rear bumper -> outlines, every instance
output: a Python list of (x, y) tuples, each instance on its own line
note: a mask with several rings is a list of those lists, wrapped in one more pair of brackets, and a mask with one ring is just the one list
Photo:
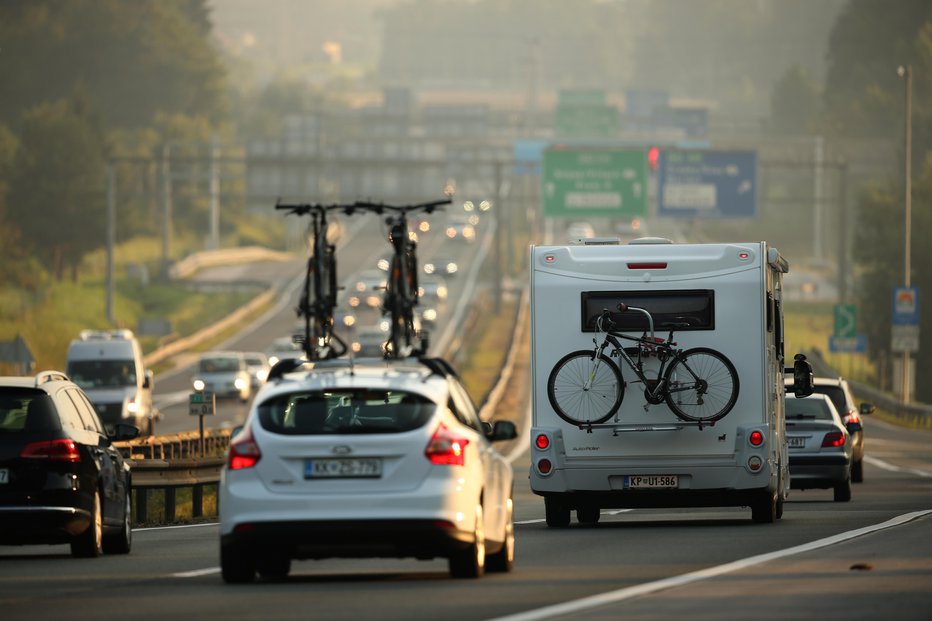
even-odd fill
[(74, 536), (84, 532), (91, 524), (91, 514), (86, 510), (70, 507), (31, 506), (27, 507), (0, 507), (0, 545), (23, 545), (68, 543)]
[(274, 551), (296, 559), (315, 559), (336, 557), (355, 558), (386, 557), (391, 558), (415, 557), (421, 559), (450, 556), (453, 552), (465, 549), (474, 542), (472, 533), (457, 529), (452, 523), (440, 520), (370, 520), (324, 521), (307, 521), (265, 522), (236, 524), (230, 533), (221, 536), (221, 547), (236, 547), (239, 553), (259, 555)]
[(795, 457), (791, 455), (789, 461), (791, 489), (821, 489), (830, 488), (845, 482), (850, 477), (850, 461), (845, 455), (815, 456), (801, 456)]

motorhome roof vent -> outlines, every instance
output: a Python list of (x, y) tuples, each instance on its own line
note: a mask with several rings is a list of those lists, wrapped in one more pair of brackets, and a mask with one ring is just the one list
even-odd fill
[(658, 237), (643, 237), (634, 239), (629, 242), (629, 245), (640, 245), (663, 244), (673, 244), (674, 242), (668, 238)]
[(585, 238), (578, 238), (570, 241), (570, 245), (620, 245), (621, 242), (619, 238), (615, 237), (589, 237)]

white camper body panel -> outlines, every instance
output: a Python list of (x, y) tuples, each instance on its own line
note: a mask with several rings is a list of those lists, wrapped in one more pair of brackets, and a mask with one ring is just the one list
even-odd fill
[[(782, 274), (787, 266), (777, 252), (761, 242), (728, 244), (681, 244), (577, 245), (534, 247), (530, 248), (533, 406), (531, 486), (535, 493), (564, 501), (576, 509), (588, 503), (600, 506), (654, 506), (751, 505), (764, 497), (782, 502), (789, 487), (783, 417), (783, 363), (781, 298)], [(609, 420), (590, 429), (573, 426), (555, 414), (547, 395), (548, 376), (559, 359), (573, 350), (593, 349), (596, 333), (583, 330), (584, 296), (591, 292), (668, 296), (695, 291), (704, 292), (712, 301), (712, 326), (691, 330), (677, 330), (673, 336), (678, 348), (708, 347), (723, 353), (737, 368), (740, 388), (736, 404), (725, 417), (711, 425), (701, 426), (679, 420), (665, 403), (645, 407), (644, 388), (621, 358), (614, 358), (627, 384), (619, 411)], [(676, 488), (650, 491), (628, 489), (630, 477), (635, 475), (676, 476)], [(748, 436), (757, 429), (765, 436), (764, 446), (751, 446)], [(545, 451), (535, 446), (535, 438), (543, 432), (552, 442)], [(544, 474), (537, 467), (539, 459), (549, 460), (552, 469)], [(762, 465), (753, 471), (748, 460), (757, 455)], [(656, 327), (655, 335), (666, 338), (670, 330)], [(641, 336), (640, 330), (623, 334)]]

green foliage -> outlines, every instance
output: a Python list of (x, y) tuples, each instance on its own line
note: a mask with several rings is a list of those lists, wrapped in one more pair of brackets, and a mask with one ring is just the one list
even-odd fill
[(807, 71), (798, 65), (794, 65), (788, 69), (775, 85), (771, 99), (771, 130), (778, 134), (803, 135), (810, 133), (818, 117), (820, 106), (820, 95), (818, 87)]
[(37, 257), (57, 279), (62, 279), (66, 265), (75, 273), (83, 254), (99, 245), (104, 238), (105, 201), (103, 195), (104, 165), (102, 147), (99, 132), (77, 106), (62, 101), (52, 104), (41, 104), (28, 111), (23, 118), (21, 143), (14, 162), (6, 211), (22, 232), (22, 243), (29, 252)]

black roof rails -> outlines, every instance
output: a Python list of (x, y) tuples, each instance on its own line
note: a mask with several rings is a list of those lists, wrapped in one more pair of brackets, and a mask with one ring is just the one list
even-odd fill
[(267, 381), (274, 381), (282, 378), (285, 373), (290, 373), (300, 368), (308, 362), (300, 358), (284, 358), (271, 367), (267, 376)]
[(444, 359), (437, 357), (429, 357), (423, 356), (418, 358), (419, 361), (430, 369), (433, 373), (447, 377), (453, 377), (459, 379), (459, 375), (449, 362)]

